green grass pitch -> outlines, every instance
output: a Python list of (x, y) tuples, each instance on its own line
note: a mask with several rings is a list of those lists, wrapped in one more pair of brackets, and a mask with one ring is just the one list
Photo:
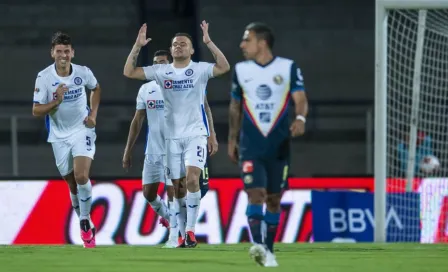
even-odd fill
[(164, 249), (159, 246), (99, 246), (94, 249), (85, 249), (79, 246), (0, 246), (0, 271), (5, 272), (77, 272), (81, 271), (90, 272), (125, 272), (176, 271), (174, 272), (190, 271), (199, 272), (203, 270), (210, 272), (246, 272), (272, 269), (282, 271), (327, 272), (368, 272), (372, 271), (385, 272), (415, 272), (420, 271), (437, 272), (448, 271), (448, 245), (392, 244), (316, 244), (276, 244), (276, 255), (280, 266), (276, 268), (266, 268), (257, 266), (248, 256), (249, 244), (227, 245), (214, 246), (201, 244), (196, 249)]

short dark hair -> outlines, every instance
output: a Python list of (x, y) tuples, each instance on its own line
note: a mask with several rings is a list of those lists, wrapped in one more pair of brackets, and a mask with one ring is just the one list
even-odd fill
[(71, 37), (67, 34), (60, 31), (59, 31), (55, 33), (54, 34), (52, 37), (52, 47), (56, 46), (57, 45), (72, 45)]
[(174, 38), (179, 37), (181, 36), (186, 37), (190, 40), (191, 44), (193, 44), (193, 38), (188, 33), (184, 33), (180, 32), (181, 33), (176, 33), (172, 39), (171, 43), (173, 42)]
[(161, 56), (166, 56), (169, 62), (170, 61), (171, 63), (171, 55), (169, 51), (165, 50), (159, 50), (154, 53), (154, 57)]
[(267, 24), (259, 22), (253, 22), (246, 26), (246, 30), (254, 32), (258, 40), (259, 39), (265, 40), (269, 48), (272, 49), (274, 45), (275, 40), (272, 28), (267, 25)]

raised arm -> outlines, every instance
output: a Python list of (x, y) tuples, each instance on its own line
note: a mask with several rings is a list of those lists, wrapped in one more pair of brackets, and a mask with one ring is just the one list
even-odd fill
[(133, 79), (145, 80), (146, 78), (144, 71), (142, 67), (136, 67), (137, 63), (137, 59), (141, 49), (144, 46), (152, 39), (150, 38), (146, 38), (147, 26), (145, 22), (140, 29), (135, 43), (126, 61), (124, 68), (123, 74), (127, 77)]
[(230, 70), (230, 66), (226, 58), (219, 48), (212, 42), (209, 36), (208, 30), (209, 26), (209, 24), (204, 20), (200, 25), (203, 32), (203, 42), (205, 43), (212, 54), (214, 58), (216, 63), (213, 69), (213, 77), (216, 77), (226, 73)]

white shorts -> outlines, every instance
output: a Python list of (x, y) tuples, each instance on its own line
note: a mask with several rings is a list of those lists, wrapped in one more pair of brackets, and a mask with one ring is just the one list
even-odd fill
[(73, 158), (80, 156), (90, 157), (93, 161), (96, 149), (95, 145), (96, 137), (95, 129), (86, 128), (72, 135), (68, 138), (62, 141), (58, 142), (51, 142), (55, 158), (56, 164), (61, 176), (65, 176), (69, 174), (73, 171)]
[(168, 177), (171, 179), (178, 179), (182, 178), (186, 176), (186, 166), (194, 166), (200, 168), (202, 171), (206, 162), (207, 154), (207, 136), (192, 136), (194, 137), (189, 137), (177, 139), (167, 139), (166, 142)]
[(145, 157), (142, 175), (142, 181), (143, 185), (151, 184), (160, 182), (164, 183), (168, 186), (173, 186), (172, 181), (166, 177), (165, 164), (166, 166), (166, 155), (146, 155)]

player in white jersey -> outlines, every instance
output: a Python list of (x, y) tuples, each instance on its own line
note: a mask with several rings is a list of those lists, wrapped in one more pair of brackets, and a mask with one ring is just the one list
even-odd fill
[[(177, 225), (176, 213), (173, 205), (174, 191), (172, 182), (165, 175), (166, 160), (164, 126), (165, 128), (164, 105), (163, 96), (159, 87), (154, 80), (142, 85), (137, 96), (136, 103), (136, 111), (130, 127), (129, 133), (126, 146), (123, 157), (123, 168), (128, 169), (131, 165), (131, 154), (146, 115), (148, 124), (147, 138), (144, 165), (142, 174), (143, 190), (143, 195), (153, 209), (160, 217), (160, 223), (166, 227), (170, 227), (170, 231), (169, 240), (164, 247), (173, 248), (177, 247), (178, 232)], [(153, 64), (165, 64), (170, 63), (169, 59), (170, 55), (168, 51), (160, 50), (155, 53), (153, 60)], [(158, 194), (159, 183), (165, 183), (169, 204), (168, 208)]]
[[(273, 32), (267, 25), (260, 23), (251, 23), (246, 27), (240, 47), (247, 61), (236, 63), (232, 87), (232, 97), (230, 105), (229, 136), (228, 152), (231, 159), (240, 165), (241, 175), (248, 198), (248, 205), (246, 213), (254, 245), (250, 248), (250, 254), (256, 262), (263, 266), (270, 267), (278, 266), (274, 253), (274, 241), (279, 224), (281, 208), (280, 203), (283, 190), (287, 189), (287, 185), (290, 150), (290, 138), (304, 134), (304, 125), (307, 112), (307, 100), (302, 76), (294, 61), (289, 59), (272, 55), (274, 40)], [(290, 124), (288, 117), (288, 107), (290, 99), (294, 100), (296, 119)], [(266, 211), (262, 210), (266, 203)], [(262, 225), (266, 226), (263, 231)]]
[[(95, 129), (97, 113), (100, 101), (101, 89), (91, 70), (87, 67), (74, 64), (71, 61), (74, 56), (74, 50), (71, 43), (71, 37), (64, 33), (56, 32), (52, 39), (51, 55), (55, 62), (38, 73), (35, 85), (33, 111), (33, 116), (45, 116), (48, 133), (48, 141), (52, 146), (57, 167), (61, 175), (69, 186), (72, 205), (80, 219), (81, 237), (84, 242), (84, 247), (95, 247), (95, 230), (90, 218), (92, 190), (89, 174), (92, 161), (94, 157), (96, 136)], [(86, 88), (92, 90), (90, 99), (91, 109), (87, 105)]]
[(180, 183), (182, 178), (186, 176), (187, 197), (186, 201), (187, 211), (187, 220), (185, 246), (194, 248), (197, 244), (194, 231), (199, 209), (201, 195), (199, 185), (199, 177), (205, 163), (207, 136), (209, 135), (208, 126), (204, 110), (204, 91), (209, 79), (223, 74), (229, 71), (230, 67), (224, 55), (211, 40), (208, 33), (208, 24), (204, 20), (201, 25), (203, 32), (203, 41), (208, 47), (215, 59), (216, 63), (194, 62), (190, 59), (194, 51), (191, 38), (188, 34), (182, 33), (176, 34), (171, 43), (172, 64), (156, 65), (145, 67), (136, 67), (136, 62), (140, 49), (151, 40), (146, 37), (147, 27), (145, 23), (141, 28), (135, 44), (126, 62), (124, 69), (124, 75), (130, 78), (144, 80), (155, 80), (161, 88), (165, 101), (166, 131), (167, 165), (173, 184)]
[[(178, 186), (174, 189), (171, 180), (165, 177), (164, 171), (166, 158), (164, 128), (165, 124), (163, 95), (160, 88), (154, 80), (143, 85), (140, 89), (137, 98), (137, 109), (134, 117), (132, 121), (126, 146), (123, 158), (123, 168), (128, 169), (131, 165), (131, 154), (146, 115), (148, 122), (148, 129), (144, 167), (142, 175), (143, 187), (143, 193), (149, 204), (160, 217), (161, 215), (160, 223), (169, 228), (170, 232), (169, 239), (164, 247), (169, 248), (173, 248), (178, 246), (178, 232), (181, 231), (181, 237), (185, 237), (185, 227), (186, 215), (185, 202), (186, 189), (185, 184)], [(215, 154), (218, 148), (218, 144), (214, 130), (212, 114), (206, 98), (204, 102), (206, 112), (209, 122), (211, 136), (208, 139), (208, 147), (211, 155)], [(155, 52), (153, 60), (153, 64), (165, 64), (170, 63), (171, 54), (163, 49)], [(160, 182), (165, 183), (168, 199), (168, 209), (157, 194)], [(201, 179), (201, 192), (203, 196), (206, 192), (207, 180)], [(172, 202), (176, 198), (177, 205)], [(184, 205), (178, 205), (181, 200)], [(184, 178), (181, 183), (186, 183)], [(206, 176), (201, 173), (201, 177)]]

